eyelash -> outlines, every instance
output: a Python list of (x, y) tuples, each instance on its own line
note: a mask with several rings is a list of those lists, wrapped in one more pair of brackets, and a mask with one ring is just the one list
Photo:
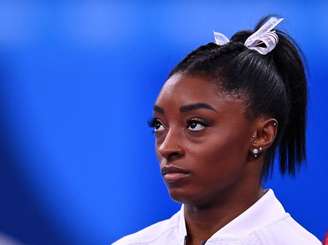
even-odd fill
[[(195, 118), (187, 120), (187, 127), (188, 129), (191, 125), (191, 124), (195, 123), (200, 125), (204, 127), (205, 128), (209, 126), (209, 122), (206, 120), (198, 118)], [(196, 130), (192, 132), (198, 131), (202, 131), (200, 130)], [(190, 131), (192, 131), (191, 129)]]
[(160, 125), (164, 126), (158, 118), (151, 118), (148, 122), (148, 126), (153, 129), (153, 133), (156, 133), (155, 129), (158, 124), (162, 124)]
[[(191, 118), (193, 119), (189, 119), (186, 121), (187, 127), (186, 125), (187, 130), (191, 125), (191, 124), (195, 123), (204, 127), (205, 128), (209, 126), (209, 122), (207, 120), (198, 118)], [(148, 126), (153, 129), (153, 133), (156, 133), (159, 132), (154, 129), (158, 126), (162, 126), (165, 127), (163, 123), (157, 118), (153, 118), (148, 121)], [(191, 130), (189, 131), (194, 132), (200, 131), (202, 130)]]

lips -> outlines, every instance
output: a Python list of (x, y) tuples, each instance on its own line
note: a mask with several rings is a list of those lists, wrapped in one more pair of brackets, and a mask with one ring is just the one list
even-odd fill
[(165, 166), (161, 169), (161, 173), (163, 176), (166, 182), (171, 184), (172, 183), (180, 182), (190, 176), (190, 172), (182, 168), (175, 166), (171, 165), (173, 166)]

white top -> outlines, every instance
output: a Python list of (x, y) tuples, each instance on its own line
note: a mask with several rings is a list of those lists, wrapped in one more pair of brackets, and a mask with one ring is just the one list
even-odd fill
[[(282, 205), (275, 196), (273, 191), (270, 188), (260, 199), (245, 211), (211, 236), (205, 243), (207, 245), (294, 245), (321, 245), (321, 242), (313, 235), (306, 230), (293, 219), (284, 209)], [(183, 245), (187, 234), (184, 216), (183, 205), (181, 209), (169, 219), (154, 224), (136, 233), (124, 237), (112, 244), (116, 245)]]

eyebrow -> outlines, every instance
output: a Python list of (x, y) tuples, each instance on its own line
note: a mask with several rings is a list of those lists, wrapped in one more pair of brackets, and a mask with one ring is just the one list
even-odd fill
[(180, 107), (180, 112), (188, 112), (193, 110), (202, 109), (206, 109), (214, 111), (216, 111), (213, 107), (206, 103), (196, 103), (192, 104), (186, 105)]
[[(181, 106), (180, 108), (180, 112), (184, 112), (183, 113), (192, 111), (193, 110), (204, 109), (213, 110), (211, 111), (216, 111), (213, 107), (206, 103), (193, 103), (195, 104), (190, 104)], [(159, 106), (155, 105), (154, 107), (154, 111), (160, 113), (160, 114), (164, 114), (165, 113), (164, 109)]]
[(155, 104), (153, 109), (156, 113), (157, 112), (161, 114), (164, 114), (164, 109), (156, 105)]

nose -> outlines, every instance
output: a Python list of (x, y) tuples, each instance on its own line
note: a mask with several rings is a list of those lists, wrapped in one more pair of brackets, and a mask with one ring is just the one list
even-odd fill
[(170, 162), (177, 159), (182, 157), (184, 155), (184, 151), (181, 145), (181, 141), (182, 139), (177, 130), (170, 129), (166, 135), (163, 141), (157, 143), (157, 151), (159, 159), (163, 158), (168, 162)]

